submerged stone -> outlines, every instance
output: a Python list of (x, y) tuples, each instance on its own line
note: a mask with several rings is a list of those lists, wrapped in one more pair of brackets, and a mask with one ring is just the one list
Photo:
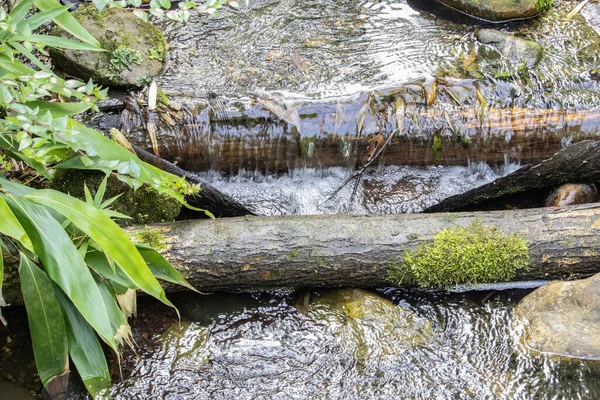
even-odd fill
[(165, 331), (158, 339), (161, 345), (161, 353), (165, 359), (169, 359), (169, 363), (172, 369), (185, 369), (196, 370), (209, 362), (209, 347), (210, 331), (208, 328), (199, 326), (194, 323), (187, 322), (175, 323)]
[(557, 188), (547, 197), (545, 205), (549, 207), (558, 207), (576, 204), (582, 204), (595, 202), (599, 199), (597, 190), (594, 184), (563, 184)]
[(490, 29), (480, 29), (476, 35), (478, 40), (482, 43), (494, 47), (504, 57), (514, 63), (527, 65), (530, 68), (534, 67), (541, 59), (543, 51), (541, 45), (534, 41), (496, 30)]
[[(106, 8), (101, 14), (96, 9), (94, 4), (80, 6), (73, 14), (86, 30), (99, 41), (105, 52), (51, 49), (50, 53), (54, 64), (63, 71), (84, 80), (93, 79), (94, 83), (113, 86), (134, 87), (142, 86), (162, 70), (167, 44), (161, 31), (151, 24), (136, 17), (130, 12), (122, 10)], [(59, 29), (56, 33), (61, 36), (71, 38), (69, 34)]]
[(375, 294), (359, 289), (342, 289), (328, 291), (313, 299), (307, 313), (317, 320), (327, 321), (327, 326), (339, 339), (342, 346), (348, 349), (355, 359), (364, 362), (371, 360), (379, 360), (383, 357), (398, 354), (410, 347), (418, 346), (428, 342), (432, 334), (432, 327), (430, 321), (417, 315), (413, 312), (395, 304)]
[(600, 304), (600, 273), (590, 278), (582, 280), (567, 282), (553, 282), (537, 289), (522, 300), (515, 309), (515, 315), (526, 325), (524, 341), (531, 350), (568, 357), (585, 359), (600, 360)]
[(438, 0), (440, 3), (445, 4), (459, 11), (475, 17), (491, 21), (502, 21), (534, 17), (552, 6), (552, 0)]

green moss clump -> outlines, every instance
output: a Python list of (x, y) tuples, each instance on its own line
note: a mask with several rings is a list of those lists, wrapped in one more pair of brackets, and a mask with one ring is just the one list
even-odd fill
[(547, 10), (551, 8), (553, 3), (553, 0), (538, 0), (538, 1), (536, 4), (536, 8), (537, 12), (542, 12)]
[(483, 226), (481, 221), (474, 221), (467, 227), (445, 228), (435, 235), (433, 241), (420, 246), (411, 251), (406, 251), (403, 262), (392, 265), (388, 271), (388, 280), (396, 285), (405, 284), (414, 284), (421, 287), (445, 288), (458, 284), (466, 284), (507, 281), (515, 277), (517, 270), (527, 268), (529, 264), (529, 252), (525, 240), (516, 234), (504, 235), (495, 227)]
[[(104, 198), (108, 199), (117, 195), (121, 195), (115, 202), (111, 204), (110, 208), (133, 218), (129, 220), (116, 220), (121, 225), (144, 224), (173, 221), (180, 212), (181, 205), (178, 201), (147, 186), (143, 186), (135, 191), (130, 187), (112, 176), (109, 178)], [(66, 193), (81, 199), (85, 199), (84, 190), (84, 184), (86, 184), (94, 196), (105, 175), (101, 172), (81, 170), (64, 170), (57, 173), (49, 185), (50, 188)]]
[(157, 250), (161, 250), (166, 248), (165, 236), (161, 233), (157, 231), (149, 229), (146, 225), (144, 230), (138, 232), (137, 237), (140, 242)]

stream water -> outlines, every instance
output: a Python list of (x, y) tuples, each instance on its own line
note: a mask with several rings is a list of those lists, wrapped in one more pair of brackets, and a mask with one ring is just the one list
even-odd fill
[[(165, 73), (156, 80), (160, 88), (179, 103), (186, 114), (187, 132), (165, 123), (159, 132), (180, 151), (173, 159), (182, 163), (205, 152), (200, 174), (218, 188), (263, 215), (303, 215), (345, 212), (367, 214), (418, 212), (442, 199), (480, 185), (518, 168), (521, 148), (511, 142), (512, 133), (503, 132), (499, 163), (466, 162), (457, 166), (424, 165), (420, 167), (377, 165), (366, 173), (354, 196), (352, 183), (331, 200), (326, 199), (355, 169), (356, 153), (335, 167), (306, 167), (311, 154), (310, 142), (303, 148), (302, 137), (319, 136), (317, 131), (296, 132), (286, 121), (272, 121), (263, 108), (256, 119), (241, 117), (257, 100), (274, 99), (288, 110), (298, 101), (347, 98), (358, 111), (368, 92), (378, 88), (428, 82), (437, 77), (467, 80), (480, 79), (490, 106), (537, 108), (590, 109), (600, 103), (598, 77), (600, 38), (580, 15), (566, 21), (563, 1), (544, 18), (499, 29), (523, 34), (541, 43), (545, 53), (537, 67), (529, 71), (505, 60), (482, 59), (476, 72), (465, 62), (480, 52), (472, 19), (445, 20), (428, 12), (433, 10), (404, 1), (252, 0), (239, 10), (226, 9), (217, 19), (194, 15), (187, 26), (167, 21), (160, 24), (171, 44)], [(184, 316), (180, 327), (172, 312), (142, 299), (138, 318), (131, 321), (139, 350), (125, 353), (123, 381), (115, 370), (112, 394), (116, 399), (571, 399), (600, 399), (600, 365), (588, 362), (568, 361), (529, 352), (520, 344), (520, 326), (512, 319), (513, 307), (528, 291), (523, 290), (458, 293), (385, 289), (376, 293), (421, 323), (416, 329), (427, 332), (417, 340), (405, 339), (416, 327), (407, 325), (391, 335), (384, 320), (357, 319), (334, 313), (322, 319), (298, 300), (314, 297), (317, 293), (283, 291), (251, 294), (173, 295), (172, 299)], [(34, 380), (31, 351), (15, 348), (14, 342), (28, 343), (21, 309), (7, 312), (8, 328), (0, 326), (0, 389), (5, 379), (37, 392), (40, 384)], [(248, 167), (248, 163), (237, 162), (223, 168), (219, 141), (246, 135), (259, 138), (246, 147), (284, 165)], [(281, 152), (259, 146), (273, 137), (297, 150), (301, 161), (286, 164), (289, 146)], [(139, 115), (129, 119), (130, 136), (147, 146)], [(557, 146), (568, 145), (581, 126), (566, 125)], [(462, 105), (473, 108), (476, 104), (472, 84)], [(543, 134), (531, 152), (552, 146)], [(209, 130), (211, 119), (236, 120)], [(82, 389), (76, 387), (70, 398), (85, 398)], [(354, 114), (349, 135), (358, 135)], [(8, 388), (0, 398), (18, 398)], [(529, 138), (538, 127), (535, 123), (523, 136)], [(378, 128), (374, 117), (366, 125)], [(338, 153), (353, 153), (342, 146)]]

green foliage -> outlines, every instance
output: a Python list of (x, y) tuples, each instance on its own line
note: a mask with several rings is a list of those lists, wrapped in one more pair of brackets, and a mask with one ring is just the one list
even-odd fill
[(547, 10), (551, 8), (553, 4), (553, 0), (538, 0), (538, 1), (536, 4), (536, 9), (538, 12), (542, 12)]
[(155, 230), (151, 230), (146, 226), (144, 230), (138, 232), (138, 238), (140, 242), (152, 248), (160, 250), (164, 249), (166, 246), (165, 242), (165, 238), (163, 234)]
[[(157, 278), (192, 288), (171, 264), (153, 249), (133, 244), (124, 232), (111, 218), (127, 217), (109, 208), (115, 198), (104, 200), (106, 178), (93, 195), (86, 186), (84, 201), (56, 191), (34, 189), (6, 178), (15, 163), (28, 166), (43, 178), (52, 179), (58, 169), (74, 168), (99, 170), (135, 188), (146, 185), (185, 204), (184, 195), (197, 193), (199, 188), (188, 184), (184, 179), (164, 172), (139, 160), (136, 156), (95, 130), (87, 127), (71, 117), (87, 110), (97, 110), (96, 101), (106, 96), (106, 91), (89, 82), (60, 79), (35, 54), (45, 54), (47, 47), (101, 51), (99, 44), (56, 0), (24, 0), (9, 13), (0, 6), (0, 169), (0, 251), (6, 251), (5, 242), (18, 252), (21, 260), (19, 270), (22, 292), (28, 316), (36, 364), (41, 380), (46, 386), (69, 370), (69, 355), (91, 395), (97, 398), (110, 384), (110, 377), (100, 340), (120, 355), (123, 345), (131, 342), (131, 331), (127, 321), (132, 309), (124, 298), (139, 289), (171, 306)], [(34, 30), (50, 20), (75, 37), (70, 39), (35, 34)], [(124, 50), (115, 57), (117, 65), (122, 61), (136, 62), (135, 54)], [(1, 293), (4, 269), (0, 253), (0, 307), (5, 305)], [(41, 11), (32, 14), (33, 6)]]
[(435, 235), (433, 241), (422, 245), (411, 251), (405, 251), (403, 262), (392, 265), (388, 272), (388, 278), (394, 285), (407, 284), (415, 284), (421, 287), (446, 288), (453, 285), (505, 281), (512, 279), (515, 275), (517, 270), (527, 268), (529, 264), (529, 253), (525, 240), (516, 234), (506, 235), (502, 234), (497, 228), (485, 226), (479, 221), (474, 221), (467, 227), (456, 227), (443, 229)]
[(131, 68), (134, 63), (140, 65), (142, 62), (142, 57), (141, 53), (125, 45), (121, 45), (112, 52), (110, 62), (113, 67), (119, 72), (125, 69), (131, 70)]

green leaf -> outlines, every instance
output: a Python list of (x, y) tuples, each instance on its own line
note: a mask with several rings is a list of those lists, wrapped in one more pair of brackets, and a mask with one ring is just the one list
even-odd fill
[[(61, 14), (64, 11), (68, 10), (72, 5), (68, 3), (67, 5), (55, 7), (46, 11), (35, 14), (19, 23), (17, 27), (17, 31), (20, 31), (21, 25), (27, 24), (30, 30), (34, 30), (46, 22)], [(31, 4), (34, 0), (30, 0)]]
[(44, 64), (24, 46), (19, 42), (10, 42), (10, 45), (17, 51), (24, 55), (34, 64), (43, 71), (45, 71), (51, 73), (51, 70)]
[(4, 267), (3, 250), (4, 244), (1, 238), (0, 239), (0, 323), (1, 323), (6, 326), (7, 324), (6, 320), (4, 319), (2, 315), (1, 308), (7, 306), (2, 294), (2, 288), (4, 276)]
[[(3, 195), (0, 194), (0, 215), (2, 216), (0, 219), (0, 233), (13, 238), (20, 242), (23, 247), (33, 252), (33, 246), (30, 239), (4, 199)], [(0, 289), (2, 280), (0, 276)]]
[[(13, 18), (14, 21), (20, 21), (24, 19), (27, 14), (30, 10), (33, 3), (33, 0), (24, 0), (20, 2), (19, 2), (15, 8), (11, 11), (9, 15)], [(61, 4), (55, 3), (59, 6)]]
[(144, 260), (124, 231), (113, 221), (93, 206), (66, 194), (46, 189), (48, 190), (40, 190), (25, 196), (32, 201), (50, 207), (63, 215), (82, 231), (93, 239), (108, 257), (114, 260), (125, 274), (142, 290), (168, 305), (173, 306), (165, 295), (164, 291), (149, 269)]
[(107, 283), (96, 278), (96, 283), (106, 305), (116, 341), (121, 347), (126, 342), (132, 349), (134, 347), (131, 329), (123, 312), (119, 306), (116, 299), (116, 295), (111, 287)]
[(58, 102), (38, 101), (30, 101), (30, 102), (23, 103), (28, 107), (33, 109), (38, 107), (41, 113), (50, 112), (53, 118), (59, 118), (65, 116), (70, 116), (80, 114), (90, 109), (91, 107), (90, 105), (82, 103), (62, 103)]
[(139, 289), (120, 269), (116, 269), (113, 264), (110, 263), (102, 251), (89, 251), (86, 255), (85, 262), (97, 273), (107, 279), (118, 284), (118, 285), (133, 289)]
[[(107, 51), (95, 45), (83, 42), (73, 40), (61, 37), (44, 35), (31, 34), (27, 39), (30, 41), (44, 44), (44, 45), (52, 47), (68, 49), (76, 50), (99, 51)], [(18, 36), (14, 38), (18, 41)]]
[(180, 285), (194, 291), (198, 292), (193, 286), (189, 284), (169, 262), (159, 253), (151, 247), (137, 243), (135, 246), (146, 262), (155, 277), (162, 280)]
[(116, 350), (116, 346), (105, 306), (90, 271), (78, 253), (77, 249), (57, 220), (53, 218), (45, 208), (37, 205), (23, 197), (6, 196), (7, 202), (32, 241), (35, 252), (42, 262), (51, 279), (60, 287), (76, 306), (79, 311), (107, 344)]
[[(53, 21), (62, 28), (76, 38), (82, 41), (97, 47), (100, 48), (100, 43), (89, 33), (81, 25), (69, 12), (65, 11), (63, 13), (53, 18)], [(42, 11), (48, 11), (60, 5), (56, 0), (33, 0), (34, 5)]]
[(69, 353), (77, 369), (78, 373), (92, 397), (96, 398), (99, 393), (110, 386), (111, 380), (105, 356), (99, 340), (93, 329), (85, 320), (77, 310), (73, 304), (62, 292), (59, 288), (55, 286), (55, 290), (56, 296), (62, 308), (66, 324)]
[(52, 379), (61, 375), (68, 371), (67, 339), (65, 325), (62, 312), (55, 295), (52, 283), (47, 274), (36, 266), (29, 258), (21, 254), (19, 269), (19, 273), (22, 293), (27, 312), (37, 370), (44, 385)]

